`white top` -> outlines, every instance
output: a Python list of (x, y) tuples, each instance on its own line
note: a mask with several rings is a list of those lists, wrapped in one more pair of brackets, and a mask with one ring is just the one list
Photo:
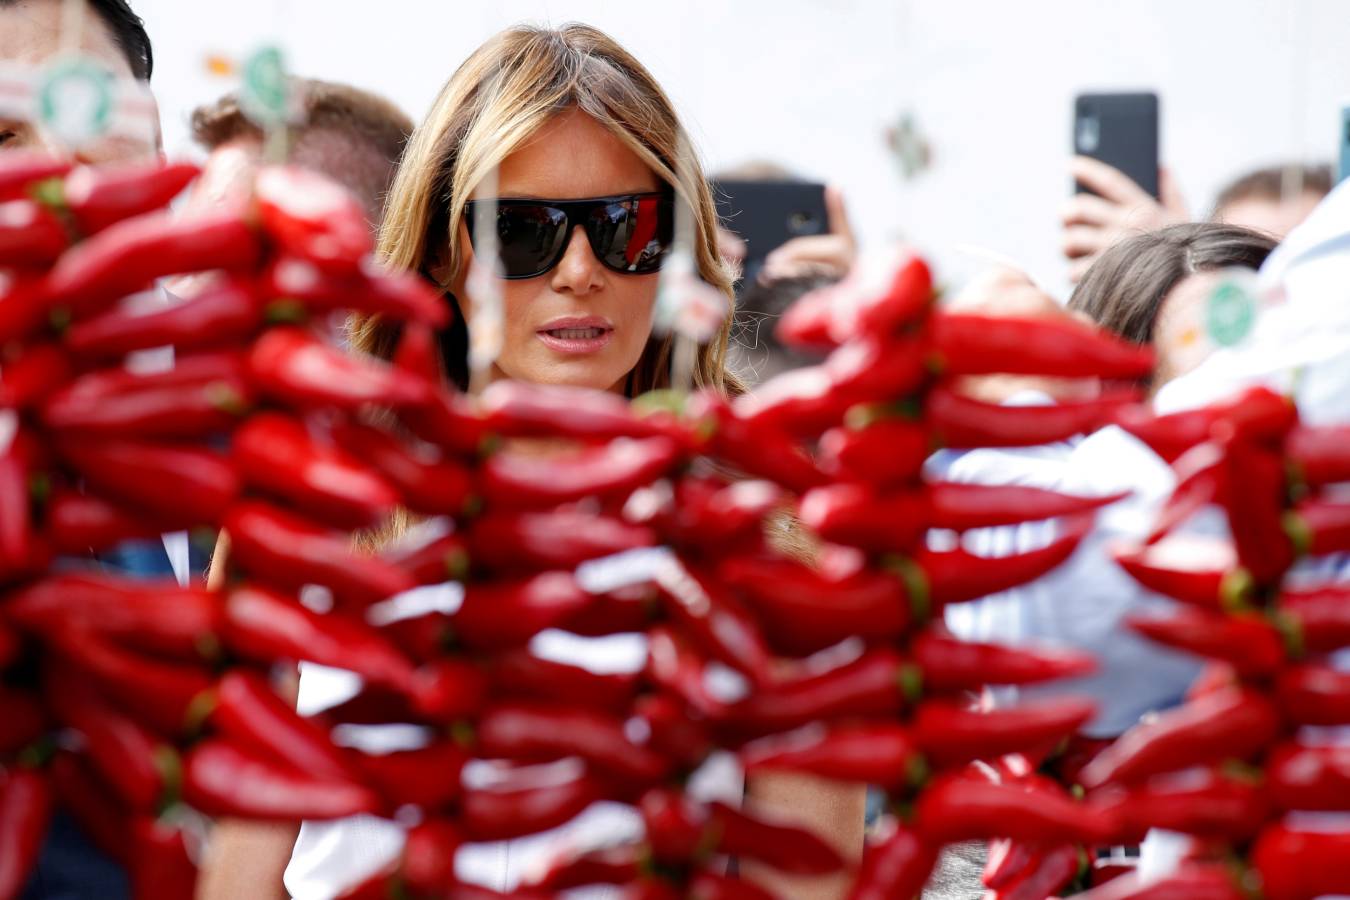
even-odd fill
[[(329, 900), (397, 859), (404, 842), (404, 825), (368, 815), (334, 821), (303, 823), (284, 877), (285, 887), (296, 900)], [(465, 845), (456, 855), (456, 872), (461, 879), (504, 892), (514, 889), (523, 877), (570, 847), (594, 847), (633, 841), (643, 834), (638, 811), (621, 803), (599, 802), (559, 829), (512, 841)], [(529, 647), (536, 655), (602, 672), (638, 671), (646, 664), (646, 636), (631, 634), (588, 639), (559, 631), (548, 631), (538, 635)], [(302, 663), (297, 709), (307, 715), (346, 701), (360, 689), (360, 679), (353, 673)], [(422, 746), (429, 734), (418, 726), (344, 726), (334, 731), (335, 740), (373, 754)], [(462, 601), (462, 586), (451, 582), (402, 594), (372, 610), (373, 617), (387, 621), (435, 609), (453, 613)], [(720, 753), (709, 759), (690, 781), (689, 790), (695, 796), (740, 804), (743, 777), (734, 756)], [(579, 576), (589, 590), (602, 589), (601, 580), (613, 584), (616, 569), (636, 570), (662, 561), (660, 555), (640, 554), (631, 565), (597, 567), (592, 580)], [(602, 900), (617, 892), (602, 888), (568, 892), (579, 900)], [(485, 770), (472, 764), (465, 771), (465, 781), (483, 777)]]

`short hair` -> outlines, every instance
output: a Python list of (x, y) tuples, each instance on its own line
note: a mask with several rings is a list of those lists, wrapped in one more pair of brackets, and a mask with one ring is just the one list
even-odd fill
[(1247, 228), (1219, 223), (1188, 223), (1136, 235), (1112, 245), (1091, 266), (1068, 300), (1068, 308), (1086, 313), (1097, 324), (1135, 344), (1151, 343), (1161, 304), (1176, 285), (1192, 274), (1234, 267), (1259, 268), (1278, 243), (1273, 237)]
[(1215, 219), (1222, 211), (1237, 203), (1252, 200), (1277, 202), (1283, 199), (1288, 184), (1297, 185), (1298, 193), (1311, 193), (1322, 197), (1329, 193), (1335, 183), (1330, 165), (1286, 164), (1259, 169), (1240, 176), (1220, 191), (1213, 206)]
[[(153, 55), (151, 42), (142, 20), (132, 9), (126, 0), (85, 0), (108, 29), (118, 48), (125, 57), (135, 79), (149, 82), (153, 69)], [(20, 0), (0, 0), (0, 8), (14, 6)]]

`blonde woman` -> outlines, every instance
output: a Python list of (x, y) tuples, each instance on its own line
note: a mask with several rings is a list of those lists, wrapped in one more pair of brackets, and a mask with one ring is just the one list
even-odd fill
[[(466, 322), (475, 322), (467, 288), (476, 247), (492, 245), (475, 218), (483, 200), (495, 200), (503, 318), (501, 347), (491, 376), (619, 391), (631, 396), (669, 383), (671, 343), (652, 334), (659, 268), (673, 241), (676, 206), (692, 217), (695, 260), (700, 276), (731, 300), (731, 277), (716, 252), (716, 217), (709, 189), (668, 98), (642, 65), (606, 35), (588, 26), (571, 25), (558, 29), (514, 27), (486, 42), (450, 77), (427, 120), (413, 135), (386, 204), (379, 249), (387, 264), (420, 272), (441, 286), (457, 309), (456, 325), (441, 338), (447, 379), (468, 385)], [(297, 841), (288, 828), (227, 823), (218, 827), (201, 896), (206, 898), (282, 896), (282, 866), (290, 894), (305, 900), (331, 896), (344, 884), (397, 855), (402, 833), (394, 823), (364, 819), (304, 826)], [(851, 858), (862, 851), (863, 787), (783, 778), (750, 783), (746, 801), (818, 830)], [(523, 840), (460, 854), (462, 873), (500, 890), (509, 889), (540, 847)], [(729, 323), (699, 351), (693, 375), (697, 383), (733, 393), (741, 390), (724, 369)], [(632, 834), (631, 814), (599, 803), (573, 824), (571, 840)], [(787, 898), (842, 897), (843, 879), (779, 880), (772, 873), (749, 873)], [(397, 342), (397, 328), (376, 318), (352, 323), (355, 350), (387, 358)], [(303, 711), (323, 705), (328, 687), (309, 671), (301, 679), (300, 704)]]

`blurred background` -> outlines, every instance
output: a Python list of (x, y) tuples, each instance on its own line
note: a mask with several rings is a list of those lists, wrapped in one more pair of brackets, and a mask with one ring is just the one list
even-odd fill
[[(1258, 165), (1289, 161), (1333, 161), (1342, 106), (1350, 104), (1350, 8), (1344, 0), (1039, 0), (1031, 3), (961, 0), (687, 0), (665, 4), (624, 0), (500, 0), (484, 3), (407, 0), (235, 0), (229, 3), (138, 0), (157, 55), (155, 78), (170, 154), (192, 155), (186, 124), (191, 108), (233, 87), (234, 79), (212, 72), (212, 57), (239, 60), (262, 42), (279, 42), (297, 75), (345, 81), (382, 93), (419, 120), (454, 67), (486, 37), (509, 23), (584, 21), (609, 31), (653, 70), (689, 121), (710, 170), (770, 159), (803, 176), (841, 186), (864, 247), (903, 237), (928, 250), (949, 282), (982, 263), (958, 247), (968, 245), (1008, 257), (1057, 295), (1067, 293), (1056, 210), (1072, 188), (1067, 174), (1073, 95), (1090, 90), (1154, 89), (1162, 96), (1162, 160), (1171, 167), (1195, 215), (1207, 215), (1219, 185)], [(906, 176), (901, 157), (913, 162), (927, 146), (929, 166)]]

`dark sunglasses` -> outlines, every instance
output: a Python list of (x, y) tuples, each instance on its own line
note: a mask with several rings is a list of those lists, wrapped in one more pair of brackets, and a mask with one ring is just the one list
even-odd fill
[[(658, 271), (673, 245), (675, 204), (669, 193), (649, 193), (623, 196), (573, 200), (503, 199), (495, 200), (497, 243), (502, 275), (507, 279), (524, 279), (539, 276), (553, 269), (564, 256), (576, 225), (584, 229), (595, 257), (609, 269), (624, 274), (650, 274)], [(478, 253), (482, 229), (491, 226), (482, 221), (494, 201), (477, 200), (466, 202), (466, 222), (472, 247)]]

